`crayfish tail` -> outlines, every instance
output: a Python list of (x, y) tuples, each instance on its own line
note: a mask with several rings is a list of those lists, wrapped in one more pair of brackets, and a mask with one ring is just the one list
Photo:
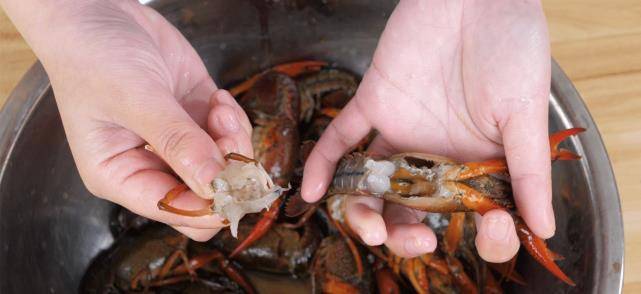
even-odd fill
[(517, 234), (521, 242), (530, 255), (539, 263), (555, 276), (567, 284), (572, 286), (576, 286), (575, 282), (562, 271), (555, 262), (555, 257), (550, 253), (544, 240), (534, 235), (531, 231), (525, 224), (522, 219), (515, 217), (515, 223), (517, 231)]

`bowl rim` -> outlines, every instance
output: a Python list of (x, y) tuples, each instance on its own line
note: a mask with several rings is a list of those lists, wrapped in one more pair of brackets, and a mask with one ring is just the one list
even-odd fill
[[(622, 214), (620, 197), (610, 159), (599, 131), (584, 101), (569, 78), (563, 71), (558, 63), (552, 58), (552, 71), (550, 99), (550, 107), (559, 108), (560, 118), (562, 126), (567, 129), (578, 125), (587, 129), (584, 133), (571, 139), (582, 156), (582, 168), (594, 203), (595, 226), (596, 230), (594, 238), (597, 255), (593, 258), (602, 259), (598, 261), (602, 265), (599, 271), (595, 271), (595, 285), (592, 293), (622, 293), (623, 287), (625, 246)], [(613, 200), (611, 195), (616, 195), (616, 201)], [(612, 214), (608, 219), (607, 214)]]

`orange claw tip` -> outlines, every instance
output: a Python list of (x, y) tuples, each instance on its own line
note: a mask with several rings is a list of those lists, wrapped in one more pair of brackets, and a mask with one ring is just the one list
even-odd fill
[(576, 128), (572, 128), (560, 131), (550, 135), (550, 145), (552, 150), (557, 149), (559, 143), (566, 139), (567, 138), (573, 135), (575, 135), (585, 131), (587, 129), (578, 127)]
[(565, 149), (561, 149), (557, 151), (556, 150), (552, 152), (552, 156), (553, 160), (576, 160), (581, 159), (581, 156), (575, 153)]
[(521, 242), (530, 255), (540, 264), (556, 277), (571, 286), (576, 286), (575, 282), (562, 271), (554, 261), (554, 256), (550, 254), (545, 241), (534, 235), (528, 227), (520, 220), (515, 219), (517, 230), (517, 234)]

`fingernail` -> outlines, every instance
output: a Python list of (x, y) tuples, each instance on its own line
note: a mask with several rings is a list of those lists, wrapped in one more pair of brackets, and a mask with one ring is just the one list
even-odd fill
[(313, 202), (317, 198), (319, 198), (315, 196), (324, 193), (324, 184), (322, 181), (318, 181), (315, 186), (310, 186), (310, 184), (304, 185), (302, 186), (301, 193), (302, 198), (308, 202)]
[(200, 168), (196, 171), (195, 176), (195, 180), (202, 189), (207, 192), (211, 190), (211, 181), (215, 178), (216, 174), (220, 171), (220, 167), (217, 161), (213, 159), (209, 159), (206, 163), (202, 164)]
[(550, 203), (549, 202), (549, 207), (543, 210), (543, 215), (544, 213), (541, 223), (541, 227), (545, 228), (544, 229), (545, 234), (539, 237), (546, 239), (551, 238), (555, 233), (556, 228), (555, 223), (555, 216), (553, 210), (552, 204)]
[(359, 234), (362, 238), (364, 242), (368, 245), (372, 246), (376, 246), (384, 243), (385, 241), (384, 234), (377, 230), (365, 230), (361, 227), (360, 226), (357, 230)]
[(240, 126), (239, 122), (236, 116), (233, 112), (224, 112), (226, 113), (220, 115), (218, 119), (223, 128), (228, 132), (233, 133), (237, 132), (239, 130)]
[(424, 238), (411, 238), (407, 240), (406, 240), (404, 245), (405, 249), (409, 254), (414, 255), (418, 255), (426, 253), (430, 250), (430, 242), (428, 239)]
[(486, 228), (488, 236), (491, 240), (498, 241), (504, 241), (509, 237), (510, 221), (512, 221), (504, 217), (490, 216), (486, 223)]

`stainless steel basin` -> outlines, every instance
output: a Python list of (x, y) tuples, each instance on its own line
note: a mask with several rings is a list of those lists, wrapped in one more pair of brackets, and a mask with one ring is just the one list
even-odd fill
[[(29, 71), (11, 95), (0, 115), (0, 293), (67, 293), (77, 291), (80, 280), (91, 259), (113, 242), (108, 226), (108, 217), (114, 205), (90, 195), (83, 186), (72, 159), (47, 77), (41, 65), (37, 63)], [(297, 0), (267, 1), (197, 1), (184, 1), (157, 1), (150, 3), (180, 29), (200, 54), (219, 86), (242, 79), (245, 75), (279, 62), (310, 58), (329, 60), (360, 74), (366, 69), (386, 20), (396, 1), (307, 1)], [(579, 161), (554, 164), (554, 203), (557, 222), (557, 235), (549, 241), (551, 248), (567, 257), (559, 264), (579, 285), (573, 288), (559, 282), (523, 253), (518, 268), (529, 283), (529, 287), (508, 289), (513, 291), (539, 293), (617, 293), (621, 291), (623, 272), (623, 234), (621, 212), (617, 189), (606, 151), (594, 122), (574, 87), (558, 66), (554, 63), (550, 104), (550, 132), (574, 126), (587, 127), (587, 132), (567, 142), (566, 146), (585, 156)]]

